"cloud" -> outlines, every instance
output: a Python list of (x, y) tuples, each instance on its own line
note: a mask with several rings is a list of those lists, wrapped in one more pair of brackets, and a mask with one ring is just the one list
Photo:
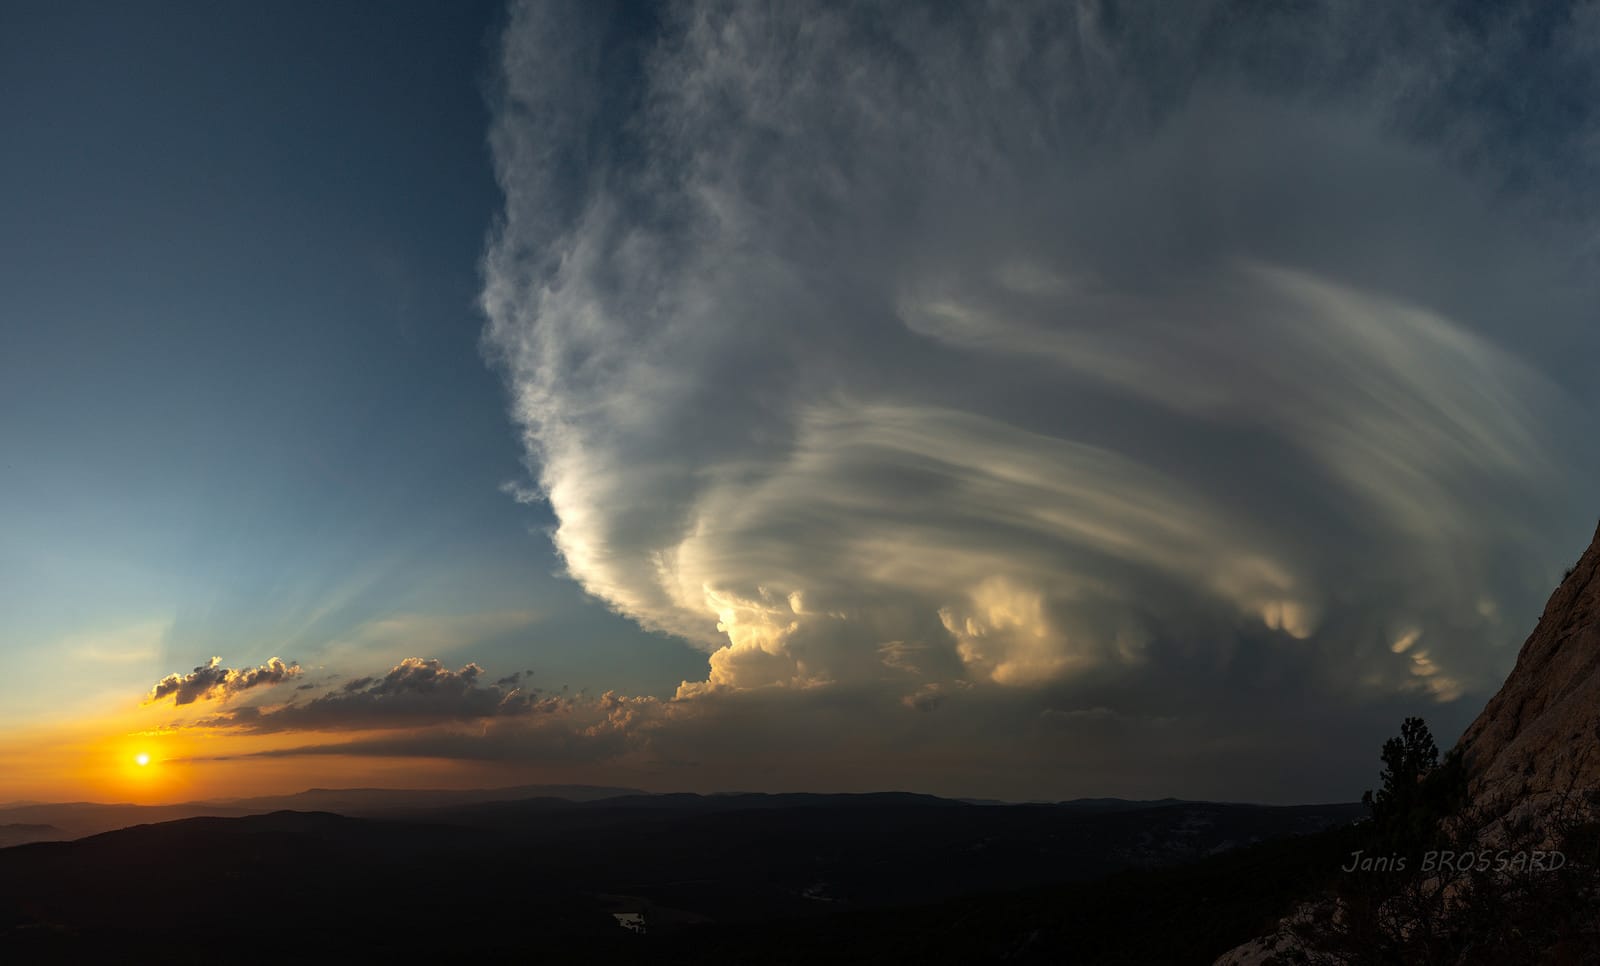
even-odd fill
[[(501, 97), (491, 140), (507, 206), (485, 258), (486, 340), (508, 378), (538, 492), (559, 521), (552, 537), (573, 579), (622, 614), (708, 650), (707, 677), (679, 688), (684, 707), (779, 691), (873, 694), (873, 706), (954, 728), (966, 708), (1031, 705), (1047, 689), (1070, 689), (1075, 707), (1162, 718), (1112, 699), (1145, 692), (1230, 734), (1229, 683), (1272, 667), (1301, 702), (1260, 701), (1254, 728), (1279, 726), (1340, 702), (1385, 715), (1392, 699), (1448, 702), (1493, 686), (1590, 514), (1572, 485), (1598, 463), (1580, 414), (1596, 400), (1580, 359), (1594, 356), (1596, 75), (1583, 68), (1600, 35), (1594, 11), (1514, 8), (1474, 16), (1374, 3), (1314, 4), (1283, 12), (1220, 1), (1171, 8), (1023, 2), (934, 13), (908, 5), (774, 7), (708, 2), (680, 3), (644, 34), (598, 10), (517, 4), (503, 40)], [(1414, 628), (1426, 653), (1389, 647)]]
[(259, 667), (236, 669), (222, 667), (220, 657), (213, 656), (205, 665), (197, 666), (188, 675), (170, 674), (157, 683), (147, 695), (145, 703), (156, 703), (171, 695), (176, 705), (187, 705), (199, 700), (214, 698), (225, 699), (254, 688), (279, 684), (299, 676), (303, 672), (298, 664), (273, 657)]
[(437, 724), (555, 712), (563, 706), (559, 698), (542, 698), (537, 691), (526, 691), (501, 684), (479, 685), (482, 668), (470, 663), (457, 670), (450, 670), (437, 659), (407, 658), (381, 676), (365, 676), (346, 681), (304, 703), (293, 701), (273, 708), (245, 707), (223, 711), (195, 723), (202, 727), (233, 729), (251, 733), (295, 731), (330, 731), (414, 728)]
[(593, 718), (586, 708), (576, 708), (563, 715), (541, 719), (497, 720), (469, 731), (440, 726), (370, 735), (350, 740), (323, 742), (213, 756), (210, 760), (336, 756), (438, 759), (471, 762), (588, 765), (612, 762), (636, 743), (626, 730), (609, 724), (604, 717)]
[(540, 502), (542, 498), (539, 492), (515, 481), (508, 481), (501, 484), (499, 491), (511, 497), (518, 504), (531, 505)]

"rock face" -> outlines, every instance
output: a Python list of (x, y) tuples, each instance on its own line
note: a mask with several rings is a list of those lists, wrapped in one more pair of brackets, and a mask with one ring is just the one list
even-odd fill
[[(1513, 671), (1456, 745), (1465, 757), (1470, 801), (1467, 830), (1482, 846), (1501, 838), (1506, 822), (1524, 817), (1538, 819), (1550, 814), (1564, 798), (1578, 806), (1588, 792), (1600, 792), (1600, 532), (1598, 528), (1591, 544), (1548, 601), (1539, 622), (1523, 646)], [(1230, 950), (1215, 961), (1214, 966), (1262, 966), (1282, 962), (1305, 962), (1308, 954), (1295, 937), (1293, 923), (1322, 915), (1314, 903), (1304, 902), (1270, 934)]]
[(1521, 649), (1515, 669), (1458, 742), (1468, 767), (1470, 797), (1481, 818), (1491, 820), (1543, 813), (1564, 796), (1600, 789), (1600, 533), (1598, 529), (1593, 542), (1551, 597), (1535, 629)]

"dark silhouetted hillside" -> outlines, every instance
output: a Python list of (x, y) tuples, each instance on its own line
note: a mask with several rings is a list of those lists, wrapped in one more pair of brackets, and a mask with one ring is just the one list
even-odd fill
[[(887, 795), (628, 796), (587, 803), (545, 798), (409, 810), (380, 820), (301, 811), (144, 825), (81, 839), (0, 849), (0, 961), (273, 962), (283, 960), (420, 960), (523, 956), (536, 949), (565, 960), (688, 962), (701, 950), (748, 962), (830, 960), (825, 950), (844, 944), (871, 958), (876, 950), (923, 948), (980, 952), (1022, 941), (1053, 951), (1088, 918), (1101, 923), (1126, 921), (1094, 896), (1161, 887), (1176, 895), (1195, 882), (1174, 868), (1151, 880), (1131, 871), (1263, 854), (1241, 845), (1326, 829), (1360, 813), (1355, 804), (1285, 808), (1197, 803), (1111, 809), (1070, 805), (975, 805), (927, 796)], [(1162, 912), (1208, 925), (1196, 943), (1236, 921), (1266, 915), (1248, 888), (1238, 898), (1249, 915), (1195, 918), (1193, 902)], [(651, 928), (643, 937), (622, 930), (612, 913), (642, 912)], [(1080, 885), (1120, 873), (1111, 885)], [(960, 944), (948, 931), (962, 921)], [(802, 949), (813, 959), (782, 958)]]

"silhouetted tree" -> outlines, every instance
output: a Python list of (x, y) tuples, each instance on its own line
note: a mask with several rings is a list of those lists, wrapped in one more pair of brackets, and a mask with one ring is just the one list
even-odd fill
[[(1431, 735), (1420, 718), (1407, 718), (1400, 734), (1383, 745), (1382, 787), (1362, 797), (1374, 815), (1361, 846), (1378, 855), (1405, 855), (1408, 864), (1385, 872), (1337, 875), (1328, 891), (1308, 905), (1293, 931), (1302, 944), (1294, 959), (1317, 966), (1408, 966), (1415, 963), (1468, 964), (1600, 962), (1600, 803), (1600, 792), (1579, 788), (1575, 780), (1551, 802), (1520, 818), (1484, 813), (1467, 801), (1465, 764), (1454, 751), (1440, 759)], [(1451, 856), (1450, 866), (1424, 860), (1424, 856)]]
[(1362, 801), (1371, 810), (1376, 836), (1383, 846), (1394, 848), (1424, 848), (1436, 842), (1442, 821), (1460, 809), (1466, 798), (1466, 774), (1460, 754), (1453, 749), (1441, 763), (1436, 743), (1422, 717), (1407, 717), (1399, 735), (1386, 741), (1380, 754), (1384, 767), (1380, 775), (1381, 787), (1376, 791), (1365, 791)]

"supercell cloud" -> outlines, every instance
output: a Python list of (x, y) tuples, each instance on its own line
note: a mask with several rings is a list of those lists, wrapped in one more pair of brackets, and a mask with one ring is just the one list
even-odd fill
[(682, 684), (677, 703), (750, 708), (744, 694), (771, 693), (802, 731), (825, 690), (850, 695), (864, 721), (914, 760), (918, 733), (981, 758), (986, 746), (1080, 766), (1084, 794), (1118, 780), (1109, 748), (1156, 763), (1220, 757), (1246, 733), (1317, 734), (1333, 718), (1382, 732), (1400, 708), (1459, 700), (1495, 685), (1593, 511), (1573, 481), (1592, 477), (1596, 455), (1582, 416), (1595, 402), (1578, 359), (1593, 358), (1594, 179), (1597, 15), (1533, 7), (1459, 16), (1377, 3), (1310, 4), (1279, 13), (1250, 4), (829, 5), (825, 6), (678, 3), (649, 23), (591, 4), (518, 4), (506, 30), (493, 147), (507, 208), (485, 256), (487, 340), (508, 378), (535, 480), (559, 521), (553, 537), (573, 579), (621, 613), (708, 651), (707, 678)]

